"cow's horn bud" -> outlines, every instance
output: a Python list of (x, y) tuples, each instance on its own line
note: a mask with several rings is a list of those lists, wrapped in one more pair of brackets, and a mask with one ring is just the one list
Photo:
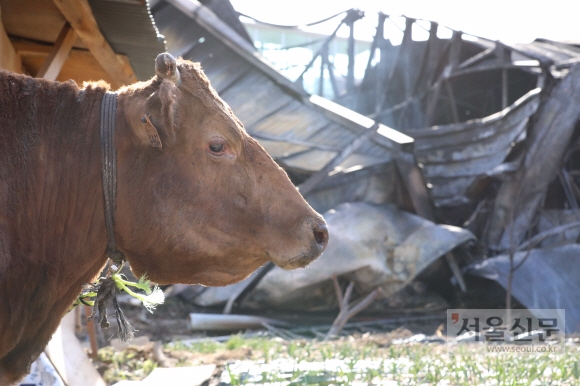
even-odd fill
[(176, 83), (176, 84), (180, 84), (181, 82), (179, 70), (178, 70), (175, 58), (169, 53), (162, 53), (157, 56), (155, 63), (156, 74), (159, 78), (164, 79), (169, 79)]

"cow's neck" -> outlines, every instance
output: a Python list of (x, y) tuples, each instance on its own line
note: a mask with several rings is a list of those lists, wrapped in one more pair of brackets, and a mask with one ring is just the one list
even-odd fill
[[(90, 90), (79, 91), (75, 85), (49, 83), (16, 76), (9, 82), (0, 77), (0, 103), (11, 103), (9, 108), (0, 108), (0, 125), (3, 137), (0, 146), (0, 159), (5, 166), (0, 173), (0, 199), (2, 203), (0, 218), (0, 294), (14, 293), (13, 297), (0, 301), (0, 327), (14, 332), (14, 337), (0, 337), (0, 359), (11, 344), (10, 340), (20, 338), (21, 355), (34, 355), (43, 348), (58, 323), (80, 290), (82, 284), (91, 280), (97, 275), (106, 261), (105, 252), (106, 243), (101, 175), (101, 153), (99, 133), (99, 114), (102, 91)], [(23, 360), (11, 351), (14, 361)]]

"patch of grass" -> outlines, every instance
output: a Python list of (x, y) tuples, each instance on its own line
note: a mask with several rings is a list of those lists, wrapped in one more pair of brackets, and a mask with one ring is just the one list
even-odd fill
[(116, 351), (111, 347), (106, 347), (98, 350), (98, 362), (103, 370), (102, 374), (104, 381), (110, 384), (115, 383), (121, 380), (139, 380), (144, 378), (152, 372), (158, 365), (154, 360), (150, 358), (148, 354), (135, 349), (128, 349), (120, 351)]
[(223, 343), (217, 342), (208, 338), (209, 339), (198, 342), (185, 345), (181, 342), (176, 342), (171, 346), (166, 345), (164, 348), (170, 350), (181, 350), (190, 351), (196, 353), (205, 353), (203, 354), (213, 353), (224, 350)]
[[(327, 342), (299, 340), (287, 341), (277, 338), (245, 338), (241, 335), (234, 335), (224, 343), (208, 340), (189, 346), (175, 344), (166, 351), (187, 349), (191, 353), (214, 353), (219, 356), (228, 357), (223, 369), (231, 385), (278, 385), (283, 386), (320, 385), (377, 385), (386, 384), (413, 385), (417, 384), (426, 385), (575, 385), (580, 384), (580, 347), (577, 343), (568, 345), (565, 354), (557, 355), (546, 353), (524, 354), (513, 354), (481, 353), (481, 346), (471, 344), (448, 347), (438, 343), (428, 343), (392, 345), (376, 343), (373, 339), (343, 339)], [(108, 349), (103, 349), (98, 352), (102, 361), (111, 364), (106, 374), (107, 381), (125, 379), (140, 379), (154, 368), (155, 363), (136, 352), (125, 352), (115, 353)]]

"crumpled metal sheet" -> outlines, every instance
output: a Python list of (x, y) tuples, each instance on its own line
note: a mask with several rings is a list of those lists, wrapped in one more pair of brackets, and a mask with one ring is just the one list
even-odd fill
[(415, 139), (415, 152), (418, 162), (422, 164), (424, 177), (432, 187), (431, 195), (436, 206), (456, 205), (469, 201), (465, 195), (468, 188), (478, 177), (484, 175), (502, 163), (510, 151), (514, 143), (524, 139), (525, 131), (529, 117), (535, 113), (540, 103), (539, 97), (540, 89), (536, 89), (529, 92), (513, 104), (501, 112), (488, 117), (456, 124), (436, 126), (422, 129), (407, 130), (406, 133)]
[[(565, 309), (566, 315), (566, 333), (580, 333), (580, 244), (571, 244), (555, 248), (535, 249), (530, 251), (526, 260), (513, 276), (512, 295), (528, 309)], [(497, 282), (506, 289), (510, 270), (509, 255), (500, 255), (466, 267), (465, 273), (480, 276)], [(528, 250), (514, 254), (514, 266), (517, 266), (528, 254)]]
[(355, 282), (360, 292), (369, 292), (378, 286), (382, 287), (384, 295), (392, 294), (401, 289), (438, 258), (474, 237), (469, 231), (454, 226), (438, 225), (413, 214), (399, 210), (392, 204), (375, 205), (360, 202), (342, 204), (324, 214), (331, 236), (328, 247), (322, 256), (306, 268), (290, 271), (275, 268), (267, 274), (243, 302), (241, 306), (251, 308), (282, 307), (286, 309), (325, 309), (333, 306), (335, 297), (331, 279), (333, 275), (344, 275)]
[[(539, 213), (538, 230), (538, 234), (545, 232), (562, 225), (569, 224), (580, 221), (580, 209), (568, 209), (564, 210), (544, 210)], [(565, 244), (574, 243), (580, 236), (580, 228), (576, 227), (546, 238), (539, 246), (543, 248), (557, 246)]]

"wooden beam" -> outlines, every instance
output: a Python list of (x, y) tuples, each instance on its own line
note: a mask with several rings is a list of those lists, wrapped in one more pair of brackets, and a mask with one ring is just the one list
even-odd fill
[(59, 327), (52, 337), (45, 350), (45, 352), (65, 384), (70, 386), (77, 385), (106, 386), (105, 382), (90, 361), (74, 333), (74, 328), (75, 322), (74, 313), (70, 312), (64, 316)]
[[(65, 66), (64, 65), (56, 80), (65, 81), (69, 79), (74, 79), (79, 84), (85, 81), (96, 80), (103, 80), (111, 84), (115, 84), (113, 79), (102, 67), (95, 58), (88, 50), (73, 48), (70, 53)], [(12, 45), (21, 59), (23, 67), (33, 74), (37, 74), (44, 62), (46, 57), (52, 52), (53, 46), (23, 40), (12, 40)], [(117, 55), (118, 60), (130, 69), (130, 64), (128, 58), (123, 55)]]
[[(4, 27), (0, 18), (0, 68), (2, 68), (13, 72), (22, 73), (22, 67), (20, 59), (14, 48), (11, 43)], [(0, 10), (0, 17), (1, 15), (1, 8)]]
[(313, 174), (305, 181), (299, 185), (299, 190), (302, 195), (305, 196), (309, 193), (321, 182), (328, 177), (329, 173), (368, 140), (377, 130), (379, 124), (375, 124), (364, 132), (347, 146), (328, 163), (321, 169)]
[(37, 78), (43, 78), (55, 81), (70, 53), (74, 43), (77, 37), (75, 32), (67, 21), (63, 27), (54, 45), (52, 50), (43, 63), (40, 69), (36, 75)]
[(435, 214), (431, 199), (422, 173), (417, 164), (414, 154), (412, 153), (401, 152), (396, 159), (396, 165), (411, 199), (416, 214), (430, 221), (435, 221)]
[(54, 0), (55, 4), (59, 9), (75, 31), (105, 71), (109, 74), (116, 84), (114, 86), (118, 87), (125, 84), (130, 84), (137, 81), (136, 77), (131, 67), (127, 67), (120, 61), (115, 53), (100, 31), (89, 4), (87, 0)]

